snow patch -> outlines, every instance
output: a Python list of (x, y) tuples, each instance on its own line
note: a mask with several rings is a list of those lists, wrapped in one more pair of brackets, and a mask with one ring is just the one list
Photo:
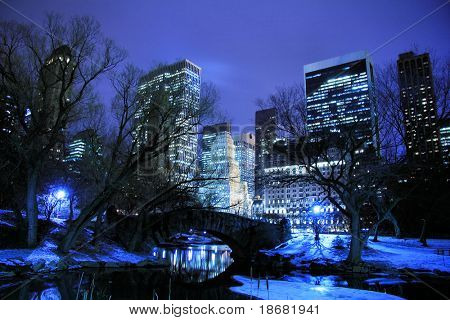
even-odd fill
[(231, 290), (236, 293), (245, 294), (257, 298), (267, 300), (401, 300), (402, 298), (393, 295), (371, 291), (337, 287), (331, 287), (323, 285), (313, 285), (303, 282), (292, 282), (277, 280), (268, 280), (269, 288), (267, 291), (265, 280), (260, 282), (260, 288), (257, 287), (257, 281), (241, 276), (235, 276), (234, 279), (242, 283), (242, 286), (231, 287)]

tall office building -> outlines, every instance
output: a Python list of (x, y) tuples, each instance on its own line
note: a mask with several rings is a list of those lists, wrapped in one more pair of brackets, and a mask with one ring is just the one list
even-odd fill
[(222, 210), (244, 214), (248, 214), (251, 206), (247, 183), (241, 180), (241, 176), (238, 163), (236, 159), (235, 148), (231, 134), (231, 128), (229, 123), (221, 123), (216, 125), (206, 126), (203, 131), (202, 140), (201, 175), (205, 180), (204, 185), (201, 189), (200, 194), (205, 205), (214, 207)]
[(442, 156), (442, 160), (444, 164), (444, 165), (449, 166), (450, 164), (450, 119), (446, 119), (446, 121), (444, 121), (440, 127), (440, 139)]
[[(68, 86), (71, 72), (73, 71), (74, 65), (72, 59), (71, 49), (68, 46), (64, 45), (55, 49), (52, 53), (46, 60), (42, 68), (40, 75), (39, 83), (41, 99), (41, 103), (35, 115), (42, 126), (42, 121), (45, 121), (48, 128), (52, 128), (57, 120), (60, 112), (59, 108), (70, 98), (69, 94), (70, 94)], [(60, 100), (60, 94), (64, 94), (63, 100)], [(63, 121), (65, 119), (59, 119), (59, 121)]]
[(11, 134), (15, 132), (17, 128), (17, 121), (15, 116), (16, 108), (13, 103), (12, 99), (9, 95), (5, 97), (0, 99), (0, 137), (5, 138), (9, 138)]
[(263, 194), (264, 180), (264, 169), (271, 166), (273, 150), (273, 145), (277, 137), (277, 111), (274, 107), (270, 109), (260, 110), (255, 113), (255, 198), (261, 198)]
[(71, 142), (67, 144), (65, 157), (63, 162), (73, 163), (81, 160), (84, 158), (88, 157), (92, 159), (100, 157), (102, 153), (102, 149), (99, 137), (93, 129), (86, 129), (74, 135), (74, 136)]
[(439, 131), (437, 120), (436, 100), (433, 86), (432, 67), (428, 53), (417, 55), (412, 52), (407, 52), (399, 55), (397, 62), (400, 91), (400, 100), (403, 111), (406, 137), (407, 156), (410, 161), (426, 163), (435, 162), (440, 162), (441, 158), (440, 152)]
[(173, 116), (170, 121), (166, 121), (164, 128), (171, 127), (165, 133), (169, 135), (173, 134), (178, 135), (175, 139), (167, 137), (171, 142), (163, 154), (158, 155), (156, 168), (163, 168), (173, 173), (176, 178), (188, 179), (193, 177), (196, 173), (197, 167), (197, 155), (198, 139), (197, 116), (200, 100), (201, 78), (201, 68), (186, 59), (172, 64), (159, 67), (151, 71), (141, 79), (138, 89), (138, 94), (141, 106), (136, 118), (139, 123), (138, 132), (139, 145), (145, 144), (150, 138), (151, 130), (158, 130), (162, 115), (172, 114)]
[[(72, 60), (72, 51), (67, 45), (63, 45), (53, 50), (52, 54), (46, 59), (42, 68), (40, 75), (39, 83), (41, 99), (39, 106), (33, 116), (37, 119), (37, 123), (41, 126), (45, 126), (49, 133), (58, 121), (63, 123), (66, 119), (61, 117), (61, 115), (67, 116), (64, 112), (60, 113), (60, 109), (70, 98), (69, 78), (74, 68), (74, 64)], [(55, 141), (50, 143), (54, 145), (50, 148), (49, 157), (51, 160), (59, 162), (64, 160), (64, 153), (66, 138), (65, 130), (66, 128), (62, 126), (60, 130), (55, 137)], [(50, 136), (45, 138), (52, 138)]]
[(320, 139), (321, 136), (341, 132), (345, 130), (351, 130), (358, 139), (362, 139), (366, 147), (371, 145), (379, 151), (378, 120), (374, 95), (374, 72), (370, 56), (365, 52), (357, 52), (309, 64), (304, 66), (307, 101), (307, 127), (310, 137)]
[(254, 198), (255, 162), (255, 135), (252, 133), (245, 133), (241, 135), (234, 137), (235, 153), (236, 159), (239, 165), (241, 181), (246, 182), (248, 186), (248, 191), (250, 198)]

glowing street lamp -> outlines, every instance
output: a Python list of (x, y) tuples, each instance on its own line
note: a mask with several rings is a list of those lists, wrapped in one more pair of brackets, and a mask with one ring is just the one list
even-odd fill
[(317, 205), (313, 206), (312, 210), (314, 214), (318, 214), (322, 211), (322, 207), (320, 205)]
[(322, 211), (322, 206), (318, 205), (314, 205), (312, 208), (312, 213), (314, 214), (312, 218), (313, 225), (312, 226), (314, 232), (316, 244), (320, 246), (319, 240), (320, 242), (320, 236), (321, 226), (319, 221), (320, 217), (319, 215), (323, 210)]
[(55, 194), (56, 199), (58, 200), (62, 200), (66, 198), (67, 194), (65, 190), (61, 189), (59, 189)]

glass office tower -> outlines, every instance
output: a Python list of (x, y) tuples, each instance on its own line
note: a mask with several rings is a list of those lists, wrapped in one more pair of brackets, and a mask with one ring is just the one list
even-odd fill
[[(167, 108), (171, 108), (173, 117), (170, 121), (172, 128), (169, 132), (180, 136), (175, 138), (165, 137), (172, 140), (165, 153), (159, 155), (155, 165), (159, 169), (164, 168), (178, 179), (190, 179), (196, 174), (197, 166), (198, 131), (196, 114), (199, 108), (201, 84), (201, 68), (186, 59), (170, 65), (164, 65), (151, 71), (141, 79), (138, 91), (141, 108), (136, 117), (139, 122), (138, 131), (139, 146), (147, 142), (152, 128), (158, 130), (161, 118), (168, 115)], [(163, 99), (162, 103), (157, 99)], [(152, 113), (155, 109), (159, 110)]]
[(202, 140), (201, 175), (205, 180), (204, 185), (201, 189), (201, 197), (205, 205), (219, 209), (219, 210), (242, 214), (249, 214), (251, 203), (248, 193), (248, 187), (246, 182), (241, 180), (241, 176), (238, 163), (236, 159), (235, 148), (231, 134), (231, 128), (229, 123), (221, 123), (216, 125), (206, 126), (203, 131)]
[(378, 123), (374, 93), (374, 75), (373, 66), (370, 58), (366, 52), (357, 52), (310, 64), (304, 66), (307, 101), (307, 128), (310, 136), (319, 138), (334, 132), (338, 133), (344, 130), (352, 130), (356, 135), (358, 139), (363, 139), (366, 146), (372, 145), (375, 149), (379, 151)]
[(235, 156), (237, 161), (239, 165), (241, 181), (246, 182), (248, 186), (248, 192), (251, 198), (255, 197), (254, 196), (254, 190), (255, 168), (255, 135), (252, 133), (245, 133), (241, 135), (234, 138), (235, 150)]
[(403, 111), (406, 136), (407, 152), (408, 160), (416, 162), (441, 162), (439, 135), (439, 131), (437, 120), (436, 100), (433, 85), (432, 71), (430, 59), (428, 53), (416, 55), (412, 52), (407, 52), (399, 55), (397, 62), (400, 91), (400, 100)]

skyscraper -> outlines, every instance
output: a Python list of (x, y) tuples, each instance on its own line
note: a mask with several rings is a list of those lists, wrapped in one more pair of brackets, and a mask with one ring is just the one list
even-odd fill
[(446, 119), (446, 121), (444, 121), (440, 127), (440, 140), (441, 146), (442, 158), (444, 165), (449, 166), (450, 164), (450, 119)]
[(428, 53), (416, 55), (412, 52), (407, 52), (399, 55), (397, 62), (400, 91), (400, 100), (403, 111), (406, 137), (407, 156), (410, 161), (419, 162), (437, 162), (441, 161), (439, 135), (439, 129), (437, 123), (437, 115), (435, 93), (434, 93), (431, 62)]
[(10, 96), (0, 98), (0, 137), (7, 139), (15, 130), (17, 125), (17, 121), (14, 115), (16, 109)]
[(68, 163), (80, 161), (85, 157), (96, 157), (100, 156), (102, 152), (101, 144), (98, 136), (93, 129), (87, 129), (82, 131), (75, 134), (71, 142), (67, 144), (65, 157), (63, 161)]
[(370, 56), (365, 52), (356, 52), (306, 65), (304, 67), (307, 101), (307, 131), (312, 138), (334, 133), (338, 133), (344, 130), (351, 130), (358, 139), (362, 139), (367, 147), (372, 145), (375, 150), (379, 150), (378, 125), (377, 113), (374, 96), (374, 72)]
[(241, 181), (246, 182), (248, 186), (248, 192), (250, 197), (253, 198), (254, 196), (255, 170), (255, 137), (253, 133), (245, 133), (237, 137), (233, 138), (235, 146), (235, 156), (237, 161), (239, 165)]
[(223, 210), (244, 214), (248, 214), (251, 206), (247, 183), (241, 180), (241, 176), (238, 163), (236, 159), (235, 148), (231, 134), (231, 128), (229, 123), (221, 123), (216, 125), (206, 126), (203, 131), (202, 140), (201, 175), (205, 180), (204, 185), (201, 189), (201, 197), (205, 205), (214, 207)]
[[(149, 128), (157, 129), (159, 124), (159, 117), (167, 111), (162, 108), (170, 108), (174, 118), (170, 121), (171, 132), (178, 136), (174, 138), (167, 137), (171, 141), (165, 153), (158, 156), (156, 168), (168, 168), (177, 178), (190, 179), (196, 174), (197, 164), (198, 131), (196, 114), (198, 110), (200, 101), (201, 73), (201, 68), (186, 59), (173, 64), (161, 66), (151, 71), (141, 79), (138, 91), (141, 108), (136, 116), (139, 123), (139, 144), (146, 143), (150, 137)], [(158, 100), (162, 94), (165, 100), (164, 106)]]
[(258, 198), (263, 196), (264, 177), (264, 169), (271, 166), (271, 159), (273, 152), (273, 145), (277, 137), (277, 110), (274, 108), (257, 111), (255, 115), (255, 197)]
[[(41, 71), (39, 80), (41, 99), (41, 103), (35, 116), (39, 117), (38, 119), (45, 122), (45, 125), (51, 129), (59, 116), (61, 104), (63, 104), (70, 98), (68, 84), (69, 84), (70, 74), (74, 70), (74, 65), (72, 58), (71, 50), (68, 46), (64, 45), (55, 49), (50, 56), (46, 59)], [(60, 95), (63, 94), (64, 98), (60, 101)], [(61, 119), (58, 121), (63, 121), (66, 119)]]
[(41, 70), (39, 82), (41, 100), (38, 108), (33, 116), (37, 119), (37, 123), (42, 126), (50, 132), (57, 122), (62, 122), (56, 127), (60, 127), (60, 132), (55, 136), (55, 140), (50, 150), (49, 155), (50, 159), (57, 161), (63, 161), (64, 157), (65, 135), (65, 118), (60, 116), (66, 114), (60, 110), (70, 98), (70, 90), (69, 86), (70, 80), (70, 76), (74, 69), (74, 64), (72, 60), (72, 51), (67, 45), (63, 45), (53, 50), (52, 54), (47, 58)]

